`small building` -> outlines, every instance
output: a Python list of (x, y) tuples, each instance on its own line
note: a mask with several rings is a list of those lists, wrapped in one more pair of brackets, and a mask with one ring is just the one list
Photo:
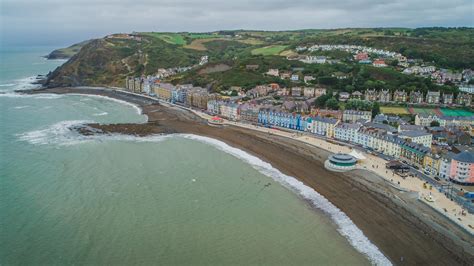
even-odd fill
[(433, 121), (435, 121), (439, 122), (440, 126), (446, 126), (446, 121), (444, 121), (437, 116), (436, 115), (426, 114), (419, 114), (415, 115), (415, 125), (417, 125), (425, 127), (429, 127)]
[(298, 97), (302, 96), (302, 89), (299, 87), (295, 87), (291, 88), (291, 95), (294, 97)]
[(426, 102), (429, 104), (439, 104), (440, 100), (440, 92), (438, 91), (428, 91), (426, 95)]
[(306, 97), (311, 98), (315, 96), (315, 89), (311, 87), (305, 87), (304, 90), (303, 95)]
[(269, 69), (268, 72), (266, 72), (267, 75), (272, 76), (278, 77), (279, 75), (279, 69)]
[(247, 65), (246, 64), (246, 69), (249, 70), (257, 70), (259, 67), (259, 65), (251, 64)]
[(410, 102), (412, 103), (419, 104), (423, 103), (423, 93), (419, 91), (411, 91), (410, 94)]
[(292, 75), (291, 72), (281, 72), (280, 74), (280, 78), (283, 79), (290, 79)]
[(406, 91), (402, 90), (396, 90), (393, 95), (393, 101), (396, 102), (401, 103), (405, 103), (407, 99), (407, 95)]
[(469, 106), (471, 105), (472, 101), (472, 95), (468, 93), (459, 93), (457, 97), (456, 102), (458, 105)]
[(361, 92), (357, 91), (356, 91), (352, 93), (351, 94), (351, 98), (356, 99), (362, 99), (363, 95)]
[(319, 98), (321, 96), (326, 94), (327, 90), (324, 88), (315, 88), (314, 92), (314, 96), (315, 98)]
[(291, 81), (298, 81), (299, 79), (299, 75), (295, 74), (291, 75), (291, 79), (290, 77)]
[(336, 153), (338, 154), (333, 154), (328, 157), (328, 160), (325, 161), (325, 167), (329, 170), (339, 172), (343, 172), (355, 169), (357, 163), (357, 159), (353, 156), (349, 154)]
[(312, 76), (308, 75), (305, 75), (303, 80), (304, 80), (305, 83), (309, 83), (311, 81), (316, 80), (316, 78)]
[(343, 102), (347, 101), (350, 97), (350, 94), (347, 92), (339, 92), (339, 101)]
[(378, 96), (376, 91), (375, 89), (369, 90), (371, 89), (367, 89), (365, 93), (365, 100), (368, 101), (376, 101), (378, 100)]
[(379, 97), (378, 97), (380, 102), (383, 103), (387, 103), (391, 101), (391, 95), (389, 90), (384, 90), (382, 89), (379, 93)]
[(371, 64), (375, 67), (387, 67), (387, 65), (383, 59), (376, 59), (378, 60), (373, 60), (375, 61)]
[(322, 109), (317, 108), (313, 108), (311, 109), (311, 113), (313, 116), (330, 117), (334, 118), (338, 120), (342, 120), (343, 115), (342, 111), (338, 110)]
[(452, 93), (443, 93), (443, 103), (447, 105), (449, 105), (453, 104), (453, 101), (454, 97)]
[(355, 60), (359, 61), (364, 60), (368, 60), (369, 58), (369, 57), (368, 53), (364, 52), (360, 52), (362, 53), (357, 53), (355, 56)]

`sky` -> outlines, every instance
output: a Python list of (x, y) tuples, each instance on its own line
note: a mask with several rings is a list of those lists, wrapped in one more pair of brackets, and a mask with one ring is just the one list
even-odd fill
[(278, 30), (343, 28), (352, 27), (410, 27), (445, 26), (449, 27), (474, 25), (474, 0), (468, 0), (309, 0), (231, 0), (201, 0), (197, 1), (187, 0), (0, 0), (0, 40), (2, 45), (69, 45), (83, 40), (105, 36), (111, 33), (141, 31), (183, 31), (202, 32), (226, 29)]

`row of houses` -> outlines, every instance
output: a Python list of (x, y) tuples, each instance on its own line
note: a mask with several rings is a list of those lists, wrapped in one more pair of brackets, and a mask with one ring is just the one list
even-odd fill
[(474, 116), (448, 116), (440, 115), (440, 116), (433, 114), (417, 114), (415, 117), (415, 125), (423, 126), (426, 127), (430, 126), (434, 122), (438, 122), (441, 127), (460, 127), (465, 128), (474, 126)]
[(363, 93), (356, 91), (350, 94), (346, 92), (346, 93), (343, 92), (339, 93), (340, 99), (346, 100), (350, 98), (357, 99), (363, 99), (369, 101), (375, 101), (383, 103), (393, 102), (404, 103), (423, 104), (421, 103), (434, 104), (438, 104), (442, 103), (446, 105), (450, 105), (454, 103), (459, 105), (470, 106), (472, 103), (472, 95), (468, 93), (459, 93), (455, 100), (454, 94), (450, 93), (442, 93), (438, 91), (429, 91), (425, 94), (420, 91), (412, 91), (408, 94), (405, 90), (397, 90), (392, 93), (388, 90), (383, 90), (368, 89)]

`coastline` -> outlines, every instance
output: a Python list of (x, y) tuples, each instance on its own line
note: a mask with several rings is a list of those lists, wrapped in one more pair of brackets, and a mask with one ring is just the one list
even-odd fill
[[(117, 133), (143, 136), (164, 133), (187, 133), (217, 139), (268, 162), (283, 173), (296, 178), (322, 195), (347, 215), (380, 250), (396, 264), (469, 264), (473, 259), (472, 251), (467, 250), (465, 245), (455, 242), (456, 237), (468, 244), (470, 240), (441, 217), (426, 205), (424, 209), (414, 202), (415, 210), (410, 210), (408, 205), (403, 203), (411, 199), (384, 183), (372, 173), (362, 170), (344, 174), (329, 172), (324, 168), (323, 163), (329, 153), (325, 150), (283, 137), (229, 125), (224, 128), (208, 127), (206, 121), (185, 110), (175, 107), (166, 107), (147, 97), (129, 95), (111, 90), (79, 88), (56, 88), (35, 91), (32, 93), (74, 93), (106, 96), (138, 105), (148, 117), (148, 124), (129, 124), (107, 125), (91, 124), (90, 126), (108, 133)], [(435, 217), (436, 224), (430, 224), (426, 216)], [(451, 231), (454, 236), (445, 236)], [(403, 263), (399, 260), (403, 257)]]

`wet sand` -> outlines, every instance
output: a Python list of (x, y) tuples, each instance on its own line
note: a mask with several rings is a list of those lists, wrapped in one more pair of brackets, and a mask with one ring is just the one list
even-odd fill
[(109, 90), (96, 90), (80, 88), (54, 88), (32, 92), (35, 93), (79, 93), (101, 95), (127, 101), (139, 105), (148, 117), (148, 123), (140, 124), (88, 125), (95, 130), (83, 129), (83, 134), (97, 134), (96, 130), (105, 133), (119, 133), (143, 136), (164, 133), (189, 133), (218, 139), (252, 154), (270, 163), (282, 172), (295, 177), (316, 190), (349, 216), (352, 220), (363, 232), (395, 265), (474, 265), (474, 238), (453, 224), (441, 215), (420, 203), (411, 195), (397, 191), (370, 172), (359, 170), (344, 174), (326, 171), (323, 164), (329, 153), (319, 148), (286, 138), (232, 126), (227, 126), (220, 128), (208, 126), (206, 122), (190, 112), (177, 107), (165, 107), (152, 100)]

